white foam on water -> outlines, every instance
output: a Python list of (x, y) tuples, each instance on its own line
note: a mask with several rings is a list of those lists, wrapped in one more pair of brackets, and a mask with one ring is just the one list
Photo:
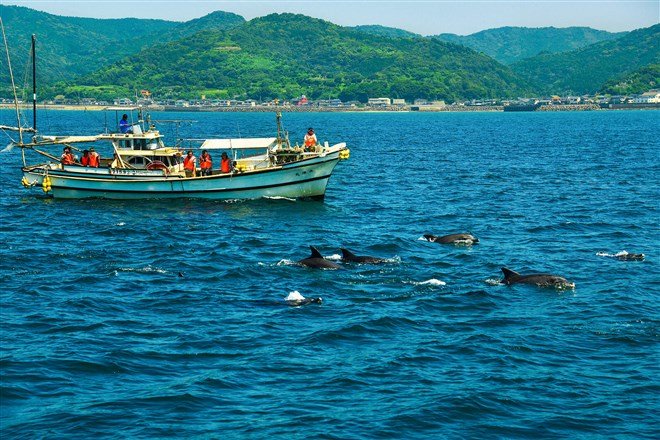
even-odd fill
[(124, 222), (120, 222), (115, 225), (116, 226), (125, 226), (126, 223)]
[(433, 278), (422, 282), (413, 282), (413, 284), (418, 285), (422, 285), (441, 286), (445, 286), (447, 282)]
[(332, 255), (323, 257), (327, 260), (331, 260), (338, 261), (342, 259), (342, 256), (338, 254), (334, 254)]
[(277, 264), (277, 266), (285, 266), (296, 265), (298, 264), (294, 261), (287, 259), (281, 259)]
[(273, 200), (285, 200), (294, 202), (298, 201), (296, 199), (282, 196), (265, 196), (262, 198)]
[(168, 273), (166, 270), (151, 266), (152, 265), (148, 265), (142, 268), (119, 268), (114, 271), (117, 272), (126, 272), (147, 273), (157, 273), (164, 274)]
[(305, 297), (301, 295), (298, 291), (291, 291), (285, 299), (285, 301), (301, 301), (305, 300)]
[(428, 239), (423, 236), (422, 236), (418, 238), (418, 241), (429, 241)]
[(490, 285), (499, 285), (501, 284), (501, 280), (496, 278), (488, 278), (490, 279), (486, 279), (485, 282)]

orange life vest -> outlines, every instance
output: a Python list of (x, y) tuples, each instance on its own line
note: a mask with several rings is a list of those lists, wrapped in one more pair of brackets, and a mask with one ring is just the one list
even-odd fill
[(184, 169), (191, 171), (194, 171), (195, 169), (195, 157), (193, 156), (186, 156), (186, 158), (184, 160)]
[(75, 162), (74, 157), (72, 153), (64, 153), (61, 157), (61, 163), (64, 164), (72, 164)]
[(229, 173), (231, 170), (231, 163), (229, 158), (223, 158), (221, 161), (221, 172), (225, 173)]
[(316, 144), (316, 140), (314, 136), (306, 135), (305, 138), (304, 142), (306, 147), (310, 147), (315, 145)]
[(212, 167), (212, 159), (211, 157), (208, 153), (206, 156), (202, 155), (200, 159), (200, 168), (203, 169), (211, 169)]
[(99, 167), (99, 161), (100, 157), (98, 154), (94, 153), (92, 154), (90, 154), (88, 160), (88, 165), (91, 167)]
[(84, 156), (84, 154), (81, 158), (81, 165), (86, 166), (88, 166), (90, 162), (90, 157), (88, 156)]

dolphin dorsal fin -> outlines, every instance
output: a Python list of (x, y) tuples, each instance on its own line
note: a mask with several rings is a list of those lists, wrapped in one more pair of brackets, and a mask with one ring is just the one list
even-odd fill
[(506, 280), (507, 280), (512, 277), (519, 276), (520, 276), (520, 274), (507, 268), (501, 268), (502, 271)]
[(355, 256), (352, 252), (347, 249), (343, 248), (340, 248), (341, 252), (342, 252), (343, 258), (354, 258)]
[(315, 247), (310, 245), (311, 254), (310, 258), (323, 258), (323, 256), (321, 254)]

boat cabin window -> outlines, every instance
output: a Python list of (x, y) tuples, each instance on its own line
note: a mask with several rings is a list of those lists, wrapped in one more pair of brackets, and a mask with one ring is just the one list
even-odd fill
[(134, 166), (144, 166), (149, 163), (148, 162), (144, 157), (138, 156), (134, 156), (130, 158), (129, 157), (128, 163)]

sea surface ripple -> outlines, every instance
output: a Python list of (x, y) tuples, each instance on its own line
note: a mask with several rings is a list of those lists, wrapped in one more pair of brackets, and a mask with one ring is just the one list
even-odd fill
[[(0, 176), (0, 432), (3, 438), (179, 437), (194, 438), (660, 438), (659, 328), (660, 254), (660, 121), (657, 110), (571, 113), (453, 113), (285, 114), (284, 124), (298, 143), (309, 125), (314, 127), (321, 141), (348, 142), (352, 158), (337, 165), (323, 203), (274, 200), (219, 202), (193, 200), (163, 201), (51, 200), (20, 186), (19, 150), (0, 153), (4, 171)], [(159, 113), (153, 119), (195, 119), (195, 123), (163, 124), (159, 127), (171, 138), (273, 136), (274, 114)], [(39, 115), (42, 132), (92, 135), (103, 128), (103, 113), (52, 111)], [(290, 264), (309, 256), (309, 244), (335, 259), (341, 248), (390, 260), (382, 265), (348, 264), (338, 271), (315, 270)], [(497, 285), (504, 265), (521, 273), (544, 272), (560, 274), (576, 284), (574, 291)], [(481, 240), (476, 246), (448, 246), (419, 240), (423, 234), (441, 235), (469, 231)], [(283, 299), (294, 290), (306, 297), (323, 297), (323, 304), (288, 307)], [(622, 261), (608, 257), (624, 251), (646, 254), (645, 261)], [(11, 125), (12, 111), (0, 111), (1, 124)]]

